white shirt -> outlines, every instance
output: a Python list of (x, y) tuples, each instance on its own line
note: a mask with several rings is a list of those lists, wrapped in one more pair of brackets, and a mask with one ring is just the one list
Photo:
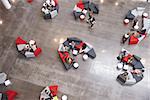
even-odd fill
[(126, 39), (127, 38), (129, 37), (129, 34), (126, 34), (124, 35)]

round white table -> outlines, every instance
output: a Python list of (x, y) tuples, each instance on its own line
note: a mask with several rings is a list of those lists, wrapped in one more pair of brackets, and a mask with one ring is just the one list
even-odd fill
[(83, 20), (85, 19), (85, 15), (80, 15), (80, 19)]
[(143, 13), (143, 17), (146, 18), (148, 18), (148, 13)]
[(78, 63), (74, 63), (73, 66), (76, 70), (79, 66), (79, 64)]
[(83, 60), (87, 60), (88, 59), (88, 55), (86, 54), (83, 55)]
[(124, 65), (123, 69), (126, 70), (128, 70), (129, 66), (128, 65)]
[(62, 98), (62, 100), (67, 100), (69, 98), (65, 95), (63, 95)]
[(129, 23), (129, 19), (124, 19), (124, 24), (128, 24)]
[(73, 55), (77, 55), (78, 53), (78, 51), (77, 50), (73, 50), (72, 54), (73, 52)]
[(120, 70), (123, 68), (123, 63), (118, 63), (117, 65), (117, 69)]

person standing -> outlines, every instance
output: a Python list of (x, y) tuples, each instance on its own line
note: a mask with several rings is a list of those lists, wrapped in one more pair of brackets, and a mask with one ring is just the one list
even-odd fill
[(127, 34), (124, 34), (122, 38), (122, 42), (121, 43), (123, 44), (127, 41), (130, 36), (130, 33), (125, 33)]
[(89, 27), (89, 28), (93, 28), (93, 27), (96, 22), (92, 12), (89, 13), (89, 19), (88, 17), (87, 24), (88, 22), (90, 26)]

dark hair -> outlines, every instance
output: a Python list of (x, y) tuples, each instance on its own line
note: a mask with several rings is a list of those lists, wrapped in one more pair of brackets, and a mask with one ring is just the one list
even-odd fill
[(85, 49), (87, 45), (84, 43), (82, 47), (82, 49)]

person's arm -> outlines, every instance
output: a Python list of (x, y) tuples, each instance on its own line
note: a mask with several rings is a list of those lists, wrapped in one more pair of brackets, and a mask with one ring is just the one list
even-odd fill
[(133, 77), (132, 73), (128, 71), (128, 78), (125, 83), (127, 85), (131, 85), (136, 83), (136, 81)]

